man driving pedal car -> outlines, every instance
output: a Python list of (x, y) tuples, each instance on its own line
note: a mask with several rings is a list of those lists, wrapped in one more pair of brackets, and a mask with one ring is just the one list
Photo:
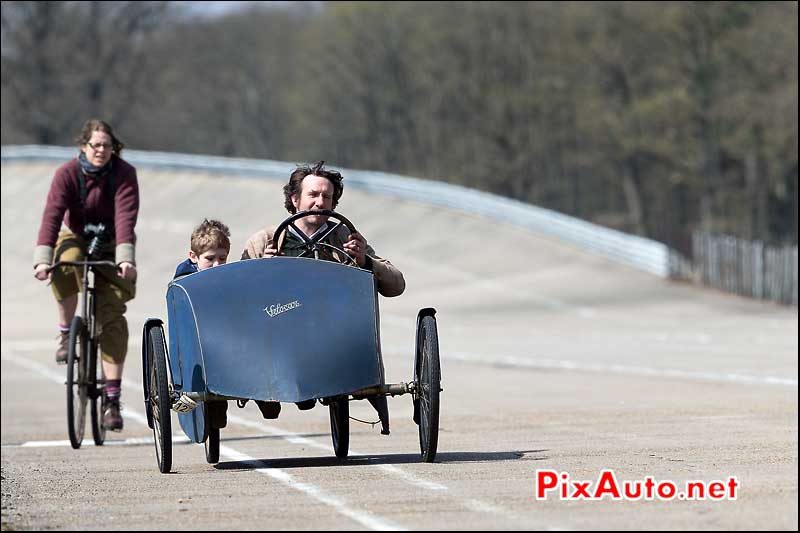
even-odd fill
[[(346, 263), (352, 259), (358, 267), (372, 271), (375, 278), (378, 292), (387, 297), (399, 296), (405, 290), (405, 281), (401, 272), (389, 261), (378, 256), (362, 235), (342, 225), (331, 232), (332, 226), (325, 215), (310, 215), (297, 220), (278, 236), (279, 242), (274, 242), (275, 227), (268, 227), (250, 236), (240, 259), (270, 258), (278, 255), (297, 257), (308, 251), (307, 243), (325, 235), (315, 251), (317, 259)], [(307, 211), (335, 210), (343, 191), (342, 177), (339, 172), (323, 168), (324, 160), (311, 167), (307, 165), (301, 166), (292, 172), (288, 183), (284, 187), (285, 207), (290, 214)], [(369, 398), (381, 418), (383, 434), (388, 434), (389, 429), (386, 397)], [(314, 399), (297, 403), (300, 409), (314, 408)]]

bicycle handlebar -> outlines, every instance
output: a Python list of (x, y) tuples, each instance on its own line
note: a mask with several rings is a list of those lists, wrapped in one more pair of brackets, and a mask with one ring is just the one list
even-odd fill
[(104, 266), (115, 267), (118, 271), (119, 268), (115, 262), (106, 260), (100, 261), (59, 261), (48, 267), (46, 271), (49, 273), (56, 268), (60, 266), (83, 266), (87, 265), (91, 267), (94, 266)]

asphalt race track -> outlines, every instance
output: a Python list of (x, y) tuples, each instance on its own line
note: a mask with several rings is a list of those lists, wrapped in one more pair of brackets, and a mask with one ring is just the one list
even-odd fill
[[(146, 317), (166, 317), (164, 292), (177, 264), (186, 257), (190, 230), (205, 217), (222, 219), (232, 228), (232, 259), (236, 261), (249, 234), (284, 219), (282, 180), (203, 175), (139, 169), (142, 204), (138, 226), (139, 293), (128, 310), (131, 342), (123, 389), (125, 428), (102, 447), (91, 446), (91, 432), (79, 451), (68, 446), (63, 369), (54, 363), (56, 313), (49, 287), (33, 278), (31, 256), (55, 163), (2, 164), (2, 529), (264, 529), (798, 529), (798, 309), (749, 300), (641, 273), (514, 227), (463, 213), (385, 197), (370, 196), (347, 187), (338, 210), (354, 222), (377, 251), (404, 271), (408, 288), (401, 298), (381, 299), (382, 341), (388, 382), (412, 380), (415, 318), (419, 307), (436, 307), (442, 360), (443, 392), (439, 452), (435, 464), (420, 463), (418, 437), (409, 396), (389, 399), (393, 434), (381, 437), (379, 428), (351, 422), (351, 458), (339, 462), (332, 453), (328, 412), (322, 405), (304, 413), (287, 403), (279, 420), (264, 421), (253, 404), (240, 411), (231, 405), (218, 465), (206, 464), (203, 445), (173, 444), (173, 474), (158, 473), (151, 432), (146, 426), (141, 392), (140, 331)], [(723, 482), (735, 477), (736, 499), (561, 500), (557, 489), (538, 501), (535, 496), (537, 469), (593, 485), (604, 470), (611, 470), (619, 481)], [(369, 421), (376, 418), (366, 402), (355, 402), (350, 415)]]

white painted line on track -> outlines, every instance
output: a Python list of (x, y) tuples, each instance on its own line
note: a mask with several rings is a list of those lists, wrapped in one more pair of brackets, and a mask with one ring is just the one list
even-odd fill
[(467, 352), (448, 352), (447, 358), (465, 361), (504, 366), (539, 369), (592, 372), (642, 376), (660, 378), (673, 378), (719, 382), (729, 382), (746, 384), (798, 387), (798, 379), (769, 376), (756, 376), (722, 372), (692, 371), (664, 368), (643, 367), (614, 364), (601, 364), (581, 363), (567, 360), (535, 359), (517, 356), (478, 354)]
[[(335, 508), (342, 514), (358, 521), (366, 527), (373, 528), (368, 524), (384, 524), (379, 529), (402, 530), (403, 528), (386, 520), (352, 510), (345, 512), (340, 499), (326, 494), (320, 489), (311, 485), (294, 481), (289, 474), (274, 468), (255, 468), (261, 473), (265, 473), (297, 490), (305, 493)], [(38, 341), (15, 343), (2, 343), (2, 358), (37, 373), (61, 385), (65, 383), (65, 375), (49, 366), (19, 355), (8, 349), (9, 345), (19, 349), (40, 349), (42, 344)], [(306, 437), (271, 426), (263, 422), (255, 422), (229, 413), (228, 418), (230, 422), (261, 431), (269, 435), (282, 438), (290, 443), (312, 447), (333, 454), (332, 445), (322, 444)], [(367, 465), (368, 467), (377, 468), (413, 486), (431, 491), (444, 492), (450, 490), (445, 485), (421, 478), (394, 465)], [(493, 514), (513, 518), (513, 514), (495, 505), (472, 498), (468, 499), (456, 498), (459, 504), (470, 511)], [(226, 446), (220, 446), (220, 453), (233, 460), (253, 463), (258, 461)], [(147, 426), (146, 415), (125, 406), (123, 412), (125, 416)], [(8, 447), (18, 446), (53, 446), (70, 445), (68, 441), (32, 441), (21, 445), (8, 445)], [(125, 388), (133, 388), (142, 391), (142, 384), (125, 378)], [(147, 439), (128, 439), (129, 442), (119, 440), (119, 444), (138, 444), (142, 441), (154, 442), (152, 438)], [(173, 439), (188, 442), (187, 437), (173, 435)], [(349, 455), (355, 457), (365, 455), (352, 449)], [(47, 347), (51, 346), (53, 342), (48, 342)], [(273, 475), (276, 471), (281, 473)], [(290, 479), (294, 484), (289, 483)]]
[[(28, 448), (51, 447), (71, 447), (70, 440), (52, 440), (50, 441), (28, 441), (18, 444), (3, 444), (1, 448)], [(151, 437), (142, 437), (140, 438), (116, 439), (109, 439), (105, 440), (103, 446), (133, 446), (152, 445), (155, 439)], [(172, 440), (173, 444), (191, 444), (190, 440), (184, 435), (173, 435)], [(94, 440), (84, 440), (81, 446), (95, 446)]]
[[(722, 372), (700, 371), (636, 366), (619, 364), (596, 364), (554, 359), (457, 351), (450, 351), (442, 356), (442, 360), (454, 360), (500, 367), (521, 368), (564, 371), (569, 372), (588, 372), (606, 374), (618, 374), (653, 378), (684, 379), (688, 380), (788, 387), (798, 387), (798, 379), (792, 378), (769, 376), (756, 376), (730, 372)], [(406, 354), (410, 351), (399, 346), (389, 346), (382, 349), (384, 355)]]
[[(332, 445), (327, 445), (319, 443), (313, 440), (290, 432), (276, 428), (262, 422), (256, 422), (234, 415), (228, 415), (228, 420), (240, 425), (267, 432), (274, 436), (282, 438), (290, 443), (312, 447), (333, 454), (334, 452)], [(436, 491), (444, 491), (449, 488), (441, 484), (422, 479), (393, 465), (369, 465), (378, 468), (390, 474), (398, 476), (404, 481), (412, 485), (429, 490)], [(355, 457), (365, 455), (350, 449), (349, 456)]]
[[(255, 471), (268, 476), (327, 505), (332, 507), (341, 514), (350, 518), (368, 528), (374, 530), (383, 530), (400, 531), (406, 529), (390, 521), (365, 512), (355, 510), (347, 506), (345, 502), (337, 497), (326, 493), (319, 488), (311, 484), (298, 481), (291, 475), (280, 469), (265, 466), (261, 468), (255, 468)], [(226, 446), (220, 445), (220, 455), (237, 462), (244, 462), (254, 464), (265, 464), (264, 461), (257, 460)]]
[[(315, 448), (333, 454), (332, 444), (323, 444), (297, 434), (260, 422), (252, 421), (229, 413), (228, 420), (237, 424), (264, 432), (272, 436), (279, 437), (293, 444), (302, 445)], [(447, 486), (436, 482), (424, 479), (394, 465), (366, 465), (382, 470), (388, 474), (392, 475), (413, 486), (427, 490), (443, 492), (448, 490)], [(459, 504), (463, 507), (473, 511), (511, 516), (511, 513), (494, 505), (474, 499), (467, 500), (458, 499)], [(49, 377), (60, 384), (64, 383), (63, 375), (56, 373), (52, 368), (37, 362), (17, 356), (13, 361)], [(41, 341), (24, 341), (17, 343), (3, 343), (4, 359), (6, 346), (12, 346), (17, 349), (42, 349)], [(146, 426), (147, 422), (144, 415), (125, 407), (124, 411), (125, 417), (133, 417)], [(125, 387), (135, 387), (138, 391), (142, 390), (142, 384), (129, 379), (125, 379)], [(351, 449), (348, 455), (356, 457), (364, 454)], [(46, 346), (50, 347), (53, 342), (49, 342)]]
[[(268, 475), (274, 479), (324, 504), (332, 507), (339, 513), (357, 522), (368, 529), (377, 530), (403, 530), (407, 529), (388, 520), (369, 513), (352, 509), (341, 498), (328, 494), (320, 488), (308, 483), (297, 481), (289, 474), (279, 469), (263, 467), (254, 469), (259, 473)], [(2, 358), (39, 374), (63, 386), (65, 382), (64, 374), (58, 372), (43, 364), (18, 355), (2, 347)], [(220, 454), (232, 460), (257, 463), (260, 462), (227, 446), (220, 446)], [(145, 415), (129, 408), (125, 408), (124, 413), (126, 418), (134, 420), (147, 427), (147, 421)], [(141, 391), (141, 385), (126, 379), (126, 385), (138, 386)]]
[[(598, 364), (546, 358), (536, 358), (523, 356), (455, 351), (443, 354), (443, 359), (503, 367), (554, 370), (568, 372), (585, 372), (642, 376), (651, 378), (682, 379), (702, 381), (790, 387), (798, 387), (798, 380), (794, 378), (771, 376), (757, 376), (732, 372), (719, 372), (647, 367), (618, 364)], [(52, 348), (53, 342), (36, 340), (34, 341), (17, 341), (3, 342), (3, 350), (26, 351)], [(410, 348), (398, 346), (384, 346), (381, 352), (385, 355), (408, 355)], [(39, 365), (43, 373), (52, 371), (49, 366)], [(64, 377), (58, 374), (63, 385)]]

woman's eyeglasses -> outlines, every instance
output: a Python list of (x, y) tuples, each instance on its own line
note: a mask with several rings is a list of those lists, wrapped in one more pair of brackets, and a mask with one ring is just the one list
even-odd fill
[(109, 143), (96, 143), (86, 142), (86, 145), (96, 151), (103, 149), (108, 150), (112, 148), (112, 145)]

